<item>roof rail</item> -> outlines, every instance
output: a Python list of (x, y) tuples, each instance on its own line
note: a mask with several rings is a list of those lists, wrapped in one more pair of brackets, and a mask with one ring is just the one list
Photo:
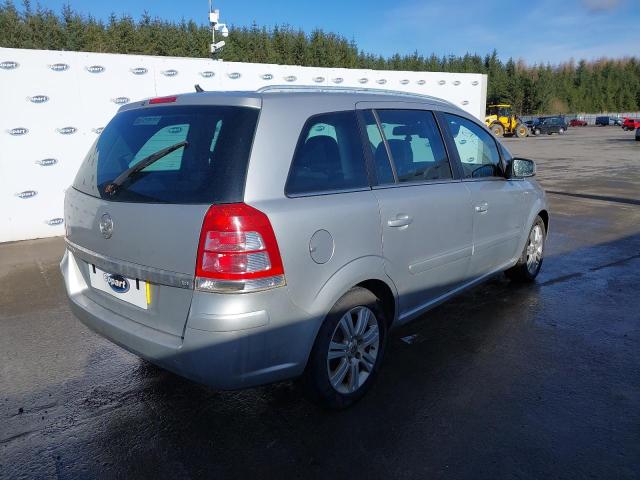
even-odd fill
[(384, 89), (358, 87), (309, 85), (308, 86), (300, 85), (269, 85), (256, 90), (258, 93), (277, 92), (327, 92), (350, 93), (356, 93), (380, 95), (390, 95), (424, 99), (425, 100), (436, 101), (449, 104), (452, 103), (440, 98), (422, 94)]

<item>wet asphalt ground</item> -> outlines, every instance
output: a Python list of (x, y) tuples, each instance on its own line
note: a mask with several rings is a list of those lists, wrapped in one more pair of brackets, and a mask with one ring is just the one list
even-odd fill
[(620, 128), (571, 128), (566, 135), (504, 140), (514, 154), (538, 160), (538, 179), (550, 193), (551, 231), (541, 275), (535, 285), (518, 287), (499, 277), (443, 305), (394, 334), (377, 384), (362, 401), (346, 412), (324, 412), (306, 401), (293, 382), (238, 392), (216, 392), (149, 365), (86, 329), (72, 316), (66, 302), (58, 265), (64, 246), (60, 238), (0, 245), (0, 478), (8, 478), (314, 478), (370, 478), (525, 479), (640, 478), (640, 143)]

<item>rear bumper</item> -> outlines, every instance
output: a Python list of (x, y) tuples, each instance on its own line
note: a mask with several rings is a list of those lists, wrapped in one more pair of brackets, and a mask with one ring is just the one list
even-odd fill
[(183, 335), (179, 336), (160, 331), (118, 314), (95, 302), (84, 293), (89, 288), (74, 270), (74, 256), (67, 251), (60, 265), (72, 311), (78, 319), (92, 330), (132, 353), (179, 375), (221, 390), (245, 388), (295, 377), (303, 372), (321, 319), (316, 319), (299, 309), (290, 300), (285, 286), (258, 293), (222, 295), (195, 291)]

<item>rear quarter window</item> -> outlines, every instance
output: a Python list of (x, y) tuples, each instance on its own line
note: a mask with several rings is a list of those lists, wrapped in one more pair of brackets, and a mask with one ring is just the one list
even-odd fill
[(322, 114), (312, 117), (305, 123), (299, 138), (284, 192), (288, 195), (316, 194), (335, 191), (360, 189), (369, 187), (368, 179), (359, 129), (354, 111)]

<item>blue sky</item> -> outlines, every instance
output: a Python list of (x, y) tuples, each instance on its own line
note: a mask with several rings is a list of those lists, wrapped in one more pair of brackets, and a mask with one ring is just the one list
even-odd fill
[[(530, 63), (548, 62), (555, 63), (570, 59), (629, 56), (640, 54), (640, 0), (541, 0), (529, 1), (495, 0), (421, 1), (415, 0), (369, 1), (325, 0), (308, 1), (282, 0), (218, 0), (213, 4), (221, 10), (221, 20), (229, 24), (250, 25), (254, 20), (260, 25), (288, 24), (309, 31), (317, 27), (355, 39), (360, 48), (375, 54), (412, 53), (415, 49), (426, 56), (434, 52), (439, 55), (474, 53), (485, 54), (496, 48), (501, 58), (521, 58)], [(193, 0), (152, 2), (140, 0), (41, 0), (42, 5), (57, 11), (66, 3), (83, 13), (106, 19), (112, 11), (118, 15), (125, 13), (138, 18), (146, 9), (152, 17), (175, 20), (192, 19), (199, 23), (207, 22), (208, 0)]]

